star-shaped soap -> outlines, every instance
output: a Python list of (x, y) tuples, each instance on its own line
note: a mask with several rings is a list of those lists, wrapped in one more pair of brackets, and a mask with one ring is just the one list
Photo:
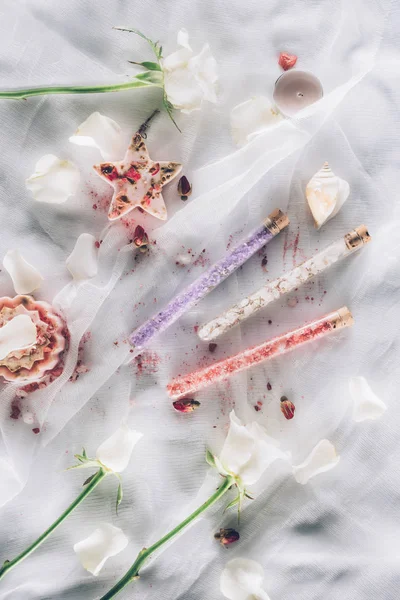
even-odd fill
[(113, 221), (125, 216), (133, 209), (139, 207), (153, 216), (162, 220), (167, 220), (167, 212), (161, 191), (163, 186), (176, 177), (182, 169), (182, 165), (176, 162), (162, 161), (155, 162), (150, 159), (143, 137), (140, 133), (136, 133), (133, 137), (130, 145), (122, 161), (101, 163), (93, 166), (97, 173), (111, 185), (114, 189), (108, 215), (109, 220)]

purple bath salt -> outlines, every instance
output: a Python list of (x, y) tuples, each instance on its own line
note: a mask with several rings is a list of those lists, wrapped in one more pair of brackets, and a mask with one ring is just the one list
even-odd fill
[(276, 208), (264, 222), (228, 254), (212, 266), (184, 290), (170, 301), (165, 308), (147, 321), (130, 335), (129, 342), (137, 349), (143, 348), (153, 337), (166, 329), (199, 301), (214, 289), (232, 273), (248, 260), (251, 256), (266, 244), (276, 235), (289, 224), (289, 219), (283, 212)]

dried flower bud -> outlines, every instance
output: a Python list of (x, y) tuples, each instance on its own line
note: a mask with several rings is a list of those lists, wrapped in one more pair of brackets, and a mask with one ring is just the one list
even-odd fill
[(179, 179), (178, 184), (178, 192), (181, 197), (181, 200), (186, 201), (190, 195), (192, 191), (192, 187), (186, 176), (183, 176)]
[(214, 353), (217, 348), (217, 344), (215, 343), (210, 343), (208, 349), (209, 347), (209, 352)]
[(279, 56), (278, 64), (286, 71), (290, 69), (295, 65), (297, 61), (297, 57), (296, 55), (292, 55), (284, 52), (281, 52)]
[(294, 417), (295, 410), (295, 406), (286, 396), (282, 396), (281, 399), (281, 403), (280, 407), (283, 414), (288, 421)]
[(214, 535), (214, 538), (219, 540), (220, 544), (226, 548), (233, 543), (239, 540), (240, 536), (236, 530), (232, 528), (228, 528), (224, 529), (220, 529), (220, 531)]
[(200, 402), (197, 401), (193, 399), (188, 398), (184, 398), (184, 399), (174, 401), (173, 404), (174, 408), (178, 411), (183, 413), (187, 413), (192, 412), (197, 408), (200, 406)]
[(146, 250), (148, 245), (149, 240), (147, 234), (142, 226), (138, 225), (135, 230), (134, 235), (133, 241), (136, 247), (140, 249), (142, 252)]

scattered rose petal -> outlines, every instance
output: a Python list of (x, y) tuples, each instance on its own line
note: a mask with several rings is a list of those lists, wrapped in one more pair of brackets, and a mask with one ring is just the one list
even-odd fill
[(226, 548), (240, 539), (240, 535), (235, 529), (231, 528), (221, 528), (219, 532), (214, 535), (215, 539), (219, 540), (220, 544)]
[(173, 404), (174, 409), (178, 411), (178, 412), (187, 413), (192, 412), (197, 408), (200, 406), (200, 402), (197, 401), (193, 399), (188, 398), (184, 398), (184, 399), (174, 401)]
[(262, 588), (264, 577), (264, 569), (258, 562), (248, 559), (238, 557), (228, 562), (225, 567), (221, 575), (220, 582), (220, 589), (222, 594), (229, 600), (269, 600), (269, 596)]
[(328, 471), (336, 466), (341, 458), (336, 453), (335, 448), (331, 442), (325, 439), (323, 439), (316, 445), (304, 462), (299, 465), (293, 467), (293, 473), (295, 478), (298, 483), (305, 484), (313, 477), (321, 473)]
[(84, 568), (95, 576), (97, 576), (104, 565), (108, 558), (112, 557), (124, 550), (128, 543), (128, 539), (120, 528), (107, 523), (103, 523), (88, 537), (81, 541), (75, 544), (73, 548)]
[(369, 419), (375, 420), (381, 417), (387, 409), (386, 405), (373, 391), (367, 381), (364, 377), (358, 376), (360, 377), (354, 377), (349, 381), (350, 393), (353, 400), (353, 417), (354, 421), (359, 422)]
[(118, 473), (122, 472), (128, 465), (134, 447), (143, 435), (142, 433), (131, 429), (125, 424), (124, 424), (116, 431), (104, 442), (99, 447), (96, 453), (96, 457), (106, 468)]
[(78, 238), (72, 252), (65, 262), (74, 280), (82, 280), (94, 277), (98, 271), (96, 244), (96, 239), (91, 234), (83, 233)]
[(48, 154), (39, 159), (35, 168), (35, 173), (26, 180), (26, 188), (32, 192), (34, 199), (40, 202), (49, 203), (60, 204), (64, 202), (71, 196), (75, 194), (80, 180), (80, 174), (78, 169), (70, 160), (61, 160), (52, 154)]
[(230, 412), (230, 428), (219, 459), (221, 464), (226, 472), (232, 473), (241, 478), (242, 481), (245, 486), (254, 484), (261, 477), (263, 473), (275, 460), (279, 459), (288, 460), (291, 455), (279, 449), (277, 441), (268, 435), (264, 429), (255, 422), (245, 425), (236, 416), (234, 411)]
[(279, 56), (278, 64), (286, 71), (290, 69), (296, 64), (297, 60), (297, 56), (285, 52), (281, 52)]
[(116, 160), (120, 158), (122, 149), (123, 139), (121, 127), (115, 121), (104, 115), (98, 112), (94, 112), (83, 122), (69, 139), (70, 142), (81, 146), (98, 148), (102, 156), (106, 160)]
[(189, 113), (195, 110), (199, 110), (204, 99), (216, 103), (217, 64), (211, 53), (209, 45), (205, 44), (198, 55), (194, 55), (188, 41), (189, 37), (186, 30), (179, 30), (177, 41), (180, 48), (165, 58), (162, 62), (164, 74), (164, 87), (168, 100), (176, 109), (180, 109), (184, 113)]
[(280, 407), (281, 410), (286, 419), (289, 420), (293, 418), (294, 416), (295, 410), (295, 406), (286, 396), (282, 396), (280, 402), (281, 402)]
[(9, 274), (13, 282), (14, 288), (17, 294), (29, 294), (40, 286), (43, 278), (39, 271), (24, 259), (18, 250), (9, 250), (6, 254), (3, 260), (3, 266)]
[(251, 141), (255, 137), (262, 132), (280, 122), (283, 118), (279, 112), (266, 97), (260, 96), (254, 97), (234, 107), (231, 112), (230, 119), (232, 136), (235, 143), (240, 147)]
[(37, 333), (36, 326), (28, 315), (18, 315), (7, 322), (4, 326), (0, 327), (0, 360), (2, 360), (11, 352), (31, 347), (36, 343)]

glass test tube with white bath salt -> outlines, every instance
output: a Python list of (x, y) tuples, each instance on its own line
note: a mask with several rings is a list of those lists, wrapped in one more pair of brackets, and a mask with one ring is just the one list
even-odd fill
[(212, 341), (244, 321), (282, 296), (294, 290), (315, 276), (321, 273), (337, 262), (359, 250), (371, 240), (370, 236), (365, 225), (361, 225), (348, 233), (343, 237), (333, 243), (313, 257), (301, 264), (282, 276), (266, 284), (262, 287), (199, 328), (198, 335), (203, 341)]

